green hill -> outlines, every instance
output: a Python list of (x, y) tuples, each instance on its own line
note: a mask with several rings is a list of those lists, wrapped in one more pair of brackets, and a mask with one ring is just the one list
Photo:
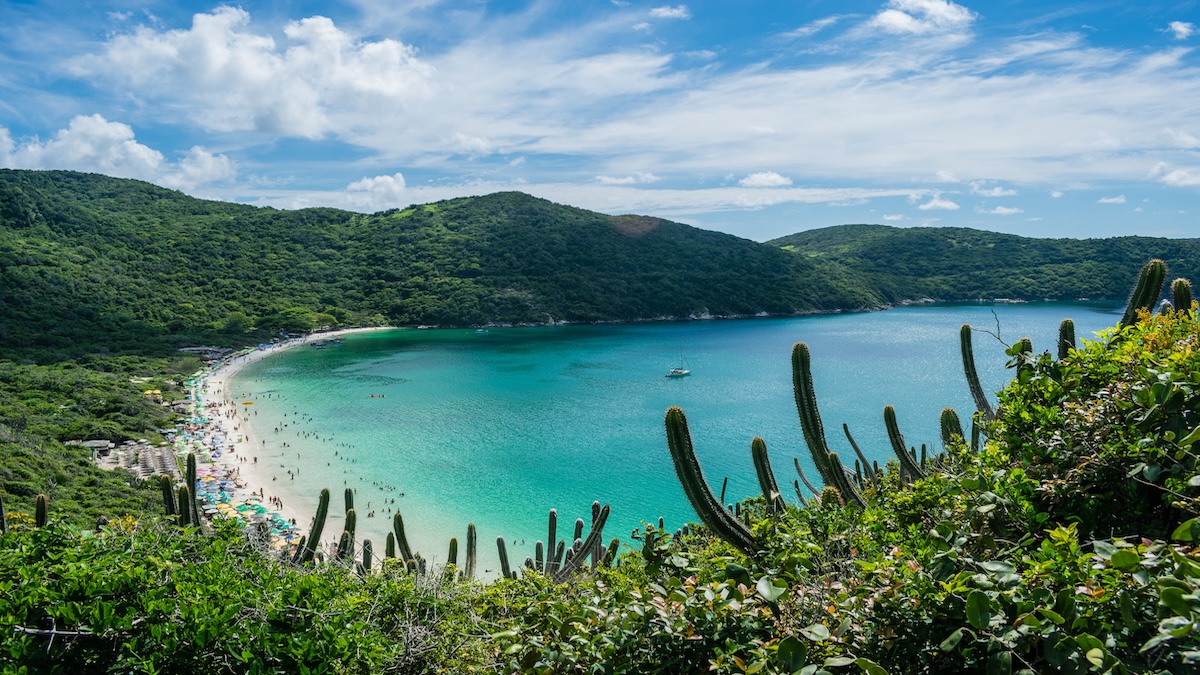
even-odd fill
[(1128, 281), (1148, 258), (1163, 258), (1173, 275), (1200, 279), (1200, 240), (1129, 237), (1083, 240), (1030, 238), (963, 228), (902, 228), (859, 224), (811, 230), (769, 241), (809, 260), (844, 265), (859, 274), (872, 291), (890, 302), (927, 297), (945, 300), (971, 300), (980, 298), (1063, 299), (1123, 299), (1128, 291)]
[(709, 314), (713, 315), (784, 314), (877, 305), (880, 300), (849, 275), (755, 242), (655, 218), (607, 215), (559, 205), (520, 193), (501, 193), (367, 215), (322, 208), (287, 211), (196, 199), (142, 182), (69, 172), (0, 171), (0, 350), (62, 357), (88, 350), (140, 352), (207, 337), (214, 331), (241, 332), (249, 322), (263, 328), (304, 329), (333, 322), (458, 325), (560, 321), (614, 321)]

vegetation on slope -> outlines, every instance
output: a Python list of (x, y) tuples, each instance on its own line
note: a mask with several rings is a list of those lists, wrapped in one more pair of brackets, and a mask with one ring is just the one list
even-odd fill
[(1128, 280), (1148, 257), (1163, 259), (1177, 275), (1200, 280), (1200, 240), (1180, 240), (1144, 237), (1121, 237), (1106, 239), (1036, 239), (964, 228), (897, 228), (880, 225), (846, 225), (806, 231), (770, 241), (805, 258), (839, 264), (855, 271), (869, 288), (889, 302), (930, 297), (943, 300), (973, 300), (981, 298), (1060, 299), (1121, 299), (1128, 292)]
[(1056, 358), (1019, 342), (1010, 349), (1015, 377), (1001, 393), (995, 419), (983, 424), (987, 440), (976, 450), (958, 433), (947, 434), (945, 455), (924, 466), (921, 478), (904, 477), (894, 462), (873, 481), (861, 478), (861, 507), (830, 487), (801, 507), (777, 504), (776, 494), (746, 502), (738, 509), (750, 543), (745, 552), (701, 525), (675, 536), (649, 525), (615, 568), (602, 567), (559, 585), (534, 570), (482, 587), (439, 569), (417, 575), (392, 558), (378, 573), (362, 575), (351, 565), (333, 561), (311, 568), (259, 553), (243, 534), (223, 526), (210, 536), (151, 521), (113, 523), (90, 535), (57, 524), (40, 530), (15, 517), (0, 541), (0, 587), (22, 591), (0, 593), (0, 623), (18, 627), (3, 637), (0, 659), (10, 668), (135, 672), (293, 672), (752, 673), (1191, 673), (1200, 659), (1200, 324), (1194, 309), (1142, 318)]

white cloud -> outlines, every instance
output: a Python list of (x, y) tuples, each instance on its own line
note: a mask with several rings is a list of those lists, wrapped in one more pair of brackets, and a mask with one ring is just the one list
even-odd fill
[(892, 34), (926, 34), (959, 32), (970, 26), (976, 16), (967, 8), (946, 0), (889, 0), (885, 8), (872, 19), (872, 25)]
[(606, 185), (622, 185), (645, 184), (656, 182), (662, 179), (652, 173), (636, 172), (630, 175), (619, 177), (615, 177), (603, 175), (596, 176), (596, 181), (601, 184)]
[(1159, 162), (1150, 172), (1151, 177), (1158, 180), (1167, 185), (1174, 187), (1188, 187), (1200, 185), (1200, 169), (1192, 168), (1171, 168), (1164, 162)]
[(1011, 207), (998, 206), (994, 208), (985, 212), (985, 213), (997, 215), (1009, 215), (1023, 213), (1023, 209), (1019, 208)]
[(345, 205), (350, 208), (374, 211), (403, 206), (412, 202), (405, 199), (406, 187), (405, 179), (401, 173), (396, 173), (392, 175), (380, 175), (373, 177), (365, 177), (346, 186), (346, 190), (351, 195)]
[(1166, 128), (1162, 131), (1171, 141), (1174, 146), (1181, 148), (1190, 149), (1200, 147), (1200, 139), (1186, 131), (1170, 128)]
[(773, 171), (766, 172), (757, 172), (749, 174), (738, 182), (739, 186), (754, 188), (792, 186), (792, 180)]
[(1064, 193), (1060, 191), (1055, 190), (1050, 193), (1050, 197), (1057, 199), (1062, 197)]
[(844, 17), (840, 15), (835, 15), (815, 20), (791, 31), (784, 33), (784, 37), (809, 37), (836, 23)]
[(1126, 198), (1124, 194), (1116, 196), (1099, 198), (1098, 203), (1105, 204), (1123, 204), (1126, 202)]
[(883, 216), (883, 221), (901, 221), (905, 219), (905, 216), (901, 214), (887, 214)]
[(997, 186), (990, 188), (985, 188), (982, 181), (974, 181), (970, 183), (971, 193), (987, 197), (1003, 197), (1016, 195), (1017, 191), (1011, 189), (1007, 189)]
[(936, 180), (939, 182), (958, 183), (959, 179), (953, 172), (944, 170), (938, 170), (936, 173)]
[(650, 16), (657, 18), (686, 20), (691, 18), (692, 14), (686, 5), (681, 4), (676, 6), (663, 6), (654, 8), (649, 11)]
[(132, 127), (123, 123), (107, 121), (102, 115), (94, 114), (88, 116), (78, 115), (71, 120), (67, 128), (58, 130), (51, 139), (43, 141), (35, 137), (16, 144), (7, 129), (0, 127), (0, 166), (25, 169), (61, 169), (100, 173), (112, 176), (145, 180), (176, 189), (193, 189), (206, 184), (231, 180), (237, 175), (234, 162), (224, 155), (215, 155), (196, 145), (177, 163), (168, 163), (161, 152), (138, 142)]
[(940, 195), (934, 194), (929, 201), (917, 207), (921, 210), (957, 210), (961, 207), (956, 203), (950, 200), (942, 199)]
[(1188, 38), (1195, 34), (1197, 30), (1196, 25), (1189, 22), (1177, 21), (1173, 21), (1169, 23), (1167, 30), (1172, 33), (1176, 40), (1183, 40)]

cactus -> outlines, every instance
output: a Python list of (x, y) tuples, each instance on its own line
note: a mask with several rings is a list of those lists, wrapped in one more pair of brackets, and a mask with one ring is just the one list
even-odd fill
[(1075, 327), (1072, 319), (1067, 318), (1062, 320), (1059, 328), (1057, 357), (1060, 361), (1066, 359), (1071, 351), (1076, 349)]
[(950, 407), (945, 407), (941, 413), (940, 418), (941, 442), (948, 452), (951, 446), (955, 441), (955, 437), (960, 442), (965, 438), (959, 417), (954, 409)]
[(603, 556), (602, 564), (606, 566), (611, 566), (615, 559), (619, 550), (620, 540), (617, 538), (613, 538), (610, 542)]
[(801, 490), (799, 480), (793, 480), (794, 489), (799, 501), (802, 506), (807, 507), (808, 503)]
[(348, 561), (353, 560), (354, 556), (356, 521), (356, 509), (350, 508), (345, 515), (345, 524), (343, 532), (339, 541), (338, 552), (338, 559)]
[(186, 507), (190, 499), (190, 492), (186, 486), (179, 486), (177, 490), (177, 501), (180, 506), (179, 511), (179, 526), (188, 526), (192, 524), (191, 517), (191, 510)]
[(467, 535), (465, 557), (465, 575), (468, 580), (473, 579), (475, 574), (477, 553), (476, 534), (476, 529), (473, 523), (467, 525)]
[(159, 477), (159, 483), (164, 505), (165, 515), (169, 517), (176, 515), (176, 509), (175, 494), (173, 482), (169, 476), (162, 474)]
[(458, 548), (458, 538), (452, 537), (449, 544), (449, 549), (447, 559), (447, 564), (457, 566)]
[(863, 465), (863, 470), (875, 489), (880, 488), (878, 473), (866, 459), (849, 430), (847, 424), (843, 423), (843, 430), (846, 437), (856, 455)]
[(608, 505), (603, 505), (597, 518), (592, 524), (592, 529), (586, 541), (577, 540), (572, 549), (574, 553), (553, 576), (553, 580), (558, 583), (565, 581), (577, 570), (585, 557), (581, 552), (593, 549), (602, 535), (603, 528), (611, 509)]
[(749, 556), (755, 555), (756, 549), (750, 531), (740, 522), (735, 519), (718, 503), (708, 487), (694, 450), (683, 409), (672, 407), (666, 412), (665, 423), (668, 445), (679, 480), (691, 504), (706, 525), (715, 533)]
[[(200, 526), (200, 516), (199, 509), (196, 498), (197, 494), (196, 490), (197, 484), (197, 471), (196, 458), (194, 453), (188, 453), (186, 461), (186, 469), (187, 487), (189, 491), (189, 500), (186, 505), (190, 512), (190, 519), (192, 524)], [(177, 508), (181, 510), (186, 507), (182, 501)]]
[(981, 439), (982, 430), (981, 427), (975, 419), (972, 419), (971, 432), (971, 441), (970, 446), (972, 452), (979, 452)]
[(393, 532), (388, 532), (385, 542), (385, 559), (396, 558), (396, 549), (395, 536)]
[(860, 508), (865, 508), (866, 503), (861, 495), (848, 478), (849, 470), (844, 466), (835, 452), (829, 452), (828, 457), (829, 461), (834, 468), (834, 476), (835, 480), (833, 484), (839, 491), (842, 495), (845, 502), (848, 506), (852, 502)]
[(313, 561), (316, 551), (320, 544), (320, 538), (322, 534), (328, 512), (330, 497), (330, 493), (328, 489), (322, 489), (320, 495), (317, 509), (313, 525), (307, 538), (306, 546), (303, 553), (300, 558), (299, 562), (307, 564)]
[(496, 541), (501, 565), (501, 574), (503, 578), (509, 578), (516, 579), (515, 574), (511, 571), (504, 538), (498, 536)]
[(1157, 304), (1165, 280), (1166, 266), (1162, 260), (1152, 259), (1143, 266), (1139, 273), (1138, 280), (1128, 300), (1126, 308), (1119, 325), (1123, 327), (1135, 323), (1137, 319), (1137, 310), (1142, 309), (1149, 311)]
[(7, 522), (6, 515), (2, 498), (0, 498), (0, 534), (7, 534)]
[(819, 497), (819, 492), (811, 482), (806, 477), (798, 461), (798, 458), (793, 458), (795, 468), (798, 474), (800, 479), (804, 484), (814, 495)]
[(572, 541), (582, 538), (582, 533), (584, 525), (584, 522), (582, 518), (577, 518), (575, 522), (574, 535)]
[(1176, 311), (1186, 312), (1191, 310), (1193, 302), (1192, 286), (1189, 280), (1185, 278), (1178, 278), (1172, 282), (1171, 287), (1172, 303)]
[(372, 570), (373, 562), (373, 546), (371, 540), (365, 539), (362, 545), (362, 567), (365, 572), (368, 573)]
[(299, 563), (300, 560), (306, 547), (307, 537), (302, 535), (293, 554), (291, 559), (292, 563)]
[(344, 492), (345, 510), (348, 511), (355, 508), (354, 503), (354, 493), (352, 488), (345, 488)]
[(904, 472), (914, 478), (925, 478), (925, 473), (910, 454), (906, 448), (904, 439), (898, 427), (894, 407), (888, 404), (884, 409), (884, 418), (890, 442)]
[(785, 504), (779, 489), (771, 467), (765, 442), (761, 437), (755, 437), (751, 443), (751, 454), (760, 487), (767, 505), (768, 513), (774, 514), (784, 511)]
[(720, 503), (725, 503), (725, 497), (728, 484), (728, 476), (725, 476), (723, 479), (719, 500)]
[(835, 486), (826, 486), (821, 492), (818, 498), (819, 502), (822, 506), (826, 506), (835, 505), (844, 506), (845, 503), (841, 494)]
[(552, 571), (554, 546), (557, 539), (557, 513), (556, 509), (550, 509), (548, 520), (548, 536), (546, 540), (546, 558), (544, 566), (542, 570), (544, 574), (549, 575)]
[(394, 515), (393, 522), (393, 530), (397, 546), (399, 550), (400, 558), (407, 564), (414, 559), (414, 555), (407, 541), (404, 528), (403, 520), (400, 512), (397, 510)]
[(47, 526), (48, 522), (48, 506), (46, 494), (37, 494), (35, 501), (35, 526), (38, 528), (43, 528)]
[(798, 341), (792, 348), (792, 364), (794, 396), (802, 428), (804, 438), (819, 474), (826, 485), (835, 485), (834, 468), (829, 460), (829, 453), (812, 382), (810, 353), (807, 344)]
[(545, 553), (545, 543), (539, 539), (535, 544), (535, 552), (533, 559), (536, 569), (548, 573), (548, 565)]
[(995, 419), (995, 413), (982, 388), (977, 373), (973, 354), (972, 335), (970, 324), (963, 324), (960, 330), (960, 348), (965, 376), (972, 396), (978, 410), (983, 413), (986, 419), (990, 421)]

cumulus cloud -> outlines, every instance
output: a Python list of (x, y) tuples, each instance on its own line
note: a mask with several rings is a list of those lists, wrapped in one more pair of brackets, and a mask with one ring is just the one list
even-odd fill
[(405, 179), (401, 173), (397, 173), (390, 175), (380, 175), (373, 177), (365, 177), (346, 186), (346, 192), (351, 193), (348, 204), (361, 209), (372, 210), (379, 210), (403, 206), (410, 202), (405, 199), (406, 187)]
[(934, 194), (929, 201), (918, 206), (919, 210), (957, 210), (961, 207), (957, 203), (943, 198), (939, 195)]
[(644, 184), (653, 183), (662, 179), (652, 173), (635, 172), (629, 175), (617, 177), (602, 175), (596, 176), (596, 181), (601, 184), (606, 185), (623, 185)]
[(1017, 191), (1011, 189), (1007, 189), (997, 186), (990, 188), (985, 188), (983, 181), (975, 181), (970, 184), (972, 193), (978, 195), (989, 197), (1003, 197), (1016, 195)]
[(409, 100), (429, 97), (434, 69), (417, 58), (412, 47), (396, 40), (358, 41), (321, 15), (291, 22), (284, 27), (287, 46), (278, 46), (273, 38), (248, 31), (250, 15), (240, 8), (222, 6), (209, 13), (195, 14), (190, 29), (159, 31), (144, 27), (111, 38), (100, 53), (73, 60), (71, 70), (79, 76), (103, 78), (135, 89), (151, 99), (167, 99), (173, 103), (172, 113), (183, 114), (210, 131), (252, 130), (317, 139), (338, 127), (329, 117), (348, 107), (397, 108)]
[(32, 169), (61, 169), (100, 173), (112, 176), (145, 180), (176, 189), (193, 189), (202, 185), (230, 180), (236, 176), (235, 162), (223, 155), (215, 155), (196, 145), (177, 163), (168, 163), (162, 153), (137, 141), (132, 127), (123, 123), (109, 121), (99, 114), (75, 116), (65, 129), (61, 129), (45, 142), (35, 137), (16, 144), (7, 129), (0, 127), (0, 165), (11, 168)]
[(883, 221), (901, 221), (905, 219), (905, 216), (901, 214), (887, 214), (883, 216)]
[(684, 20), (689, 19), (693, 16), (686, 5), (681, 4), (676, 6), (662, 6), (651, 9), (649, 13), (651, 17), (669, 19), (679, 19)]
[(885, 9), (879, 12), (871, 21), (872, 25), (892, 34), (932, 34), (960, 32), (969, 27), (975, 18), (975, 14), (965, 7), (946, 0), (889, 0)]
[(1188, 187), (1200, 185), (1200, 170), (1193, 168), (1172, 168), (1164, 162), (1160, 162), (1150, 171), (1150, 176), (1169, 186), (1176, 187)]
[(1173, 21), (1169, 23), (1167, 30), (1172, 33), (1175, 39), (1180, 40), (1184, 40), (1190, 37), (1196, 33), (1197, 29), (1196, 25), (1189, 22), (1177, 21)]
[(743, 187), (759, 188), (768, 187), (780, 187), (792, 185), (792, 180), (773, 171), (751, 173), (737, 183)]
[(997, 215), (1009, 215), (1023, 213), (1023, 209), (1019, 208), (1011, 207), (998, 206), (994, 208), (985, 212), (985, 213)]
[(1126, 198), (1124, 194), (1116, 196), (1099, 198), (1098, 203), (1105, 204), (1122, 204), (1126, 203)]

